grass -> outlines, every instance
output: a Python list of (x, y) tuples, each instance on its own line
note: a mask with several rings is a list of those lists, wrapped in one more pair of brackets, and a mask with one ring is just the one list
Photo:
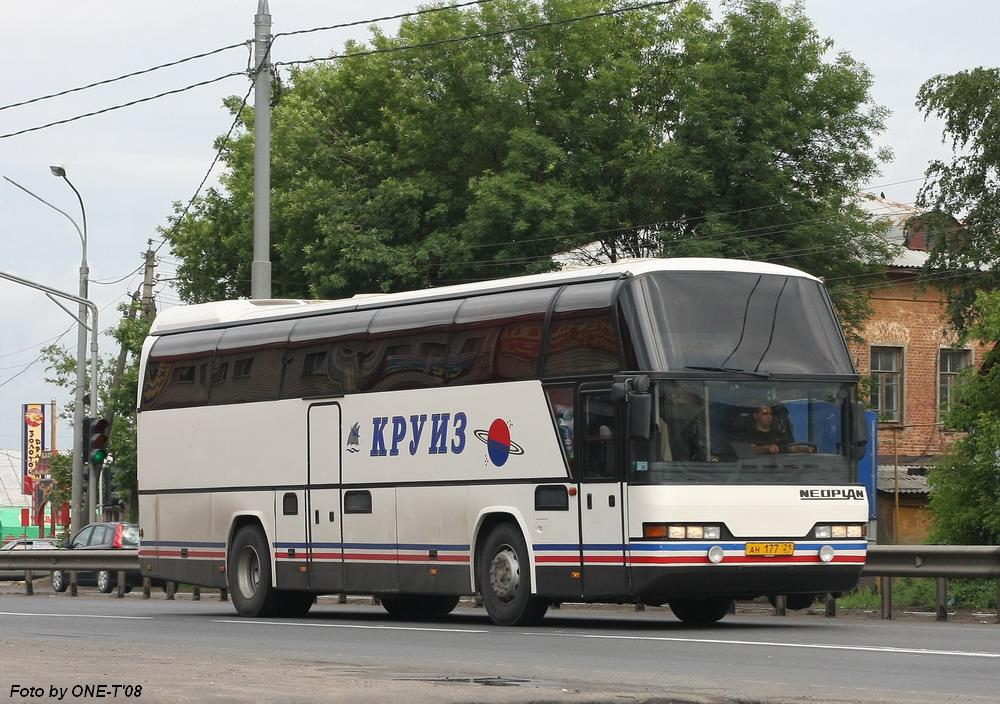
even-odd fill
[[(997, 590), (996, 581), (991, 579), (955, 579), (948, 582), (948, 606), (952, 608), (981, 609), (995, 609), (997, 602)], [(927, 578), (896, 578), (893, 582), (893, 604), (897, 607), (926, 609), (933, 610), (936, 606), (936, 580)], [(870, 587), (863, 587), (843, 595), (837, 602), (840, 608), (877, 609), (881, 603), (880, 593)]]

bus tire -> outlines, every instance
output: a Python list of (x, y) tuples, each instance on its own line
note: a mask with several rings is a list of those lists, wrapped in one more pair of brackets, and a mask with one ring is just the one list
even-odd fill
[(447, 615), (453, 611), (459, 602), (459, 597), (450, 595), (380, 595), (380, 602), (390, 617), (400, 620), (417, 620), (439, 618)]
[(713, 624), (719, 621), (728, 613), (733, 600), (725, 597), (716, 597), (714, 598), (682, 598), (669, 600), (669, 604), (675, 616), (687, 625), (696, 626), (705, 626)]
[(478, 557), (479, 586), (484, 606), (491, 620), (497, 625), (512, 626), (521, 626), (537, 624), (542, 620), (548, 607), (548, 602), (532, 595), (530, 563), (524, 538), (519, 528), (512, 523), (506, 522), (495, 526), (487, 538)]
[(246, 525), (238, 530), (231, 545), (227, 562), (227, 580), (232, 601), (239, 615), (247, 617), (260, 617), (272, 615), (275, 611), (277, 594), (271, 585), (271, 565), (269, 548), (262, 530), (257, 525)]
[[(785, 608), (789, 610), (802, 610), (811, 607), (819, 595), (815, 594), (787, 594), (785, 597)], [(767, 598), (772, 607), (776, 608), (777, 604), (776, 595), (769, 595)]]
[(278, 591), (276, 595), (274, 615), (284, 618), (300, 618), (306, 616), (312, 607), (316, 602), (316, 594), (310, 592), (290, 591)]

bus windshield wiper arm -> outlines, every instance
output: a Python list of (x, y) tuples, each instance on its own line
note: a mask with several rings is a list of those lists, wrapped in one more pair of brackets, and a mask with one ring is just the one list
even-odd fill
[(770, 379), (771, 375), (764, 372), (754, 371), (730, 367), (708, 366), (695, 366), (687, 365), (684, 369), (703, 371), (725, 372), (732, 373), (741, 373), (750, 375), (761, 378)]

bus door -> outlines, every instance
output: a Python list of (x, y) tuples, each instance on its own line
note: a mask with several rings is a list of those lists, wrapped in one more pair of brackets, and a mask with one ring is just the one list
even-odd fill
[(322, 403), (310, 406), (308, 413), (309, 424), (308, 443), (308, 495), (306, 503), (307, 539), (309, 546), (309, 589), (321, 593), (337, 592), (344, 590), (342, 535), (342, 518), (340, 510), (341, 456), (341, 416), (339, 403)]
[(621, 429), (616, 405), (608, 388), (590, 389), (584, 388), (580, 391), (576, 423), (577, 457), (581, 519), (581, 550), (583, 593), (585, 597), (618, 596), (625, 594), (627, 590), (623, 515), (624, 510), (620, 460)]

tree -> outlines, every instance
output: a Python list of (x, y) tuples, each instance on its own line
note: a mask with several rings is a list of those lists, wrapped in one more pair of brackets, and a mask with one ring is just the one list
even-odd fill
[[(605, 258), (654, 254), (736, 256), (788, 263), (827, 277), (844, 317), (856, 324), (864, 314), (864, 300), (850, 284), (889, 256), (880, 228), (855, 205), (858, 190), (889, 155), (872, 147), (887, 112), (870, 101), (871, 76), (866, 68), (819, 37), (800, 6), (769, 0), (744, 0), (729, 4), (718, 21), (702, 3), (690, 2), (419, 49), (403, 47), (577, 17), (619, 6), (609, 0), (503, 0), (472, 9), (442, 11), (404, 20), (394, 37), (373, 28), (370, 44), (347, 44), (347, 57), (292, 70), (272, 116), (272, 239), (273, 295), (283, 297), (340, 297), (362, 292), (390, 291), (550, 270), (552, 255), (590, 243)], [(210, 189), (183, 219), (163, 229), (177, 258), (181, 297), (194, 302), (248, 295), (251, 250), (253, 110), (242, 108), (240, 133), (223, 147), (221, 189)], [(232, 97), (226, 104), (235, 114), (241, 103)]]
[[(102, 416), (112, 421), (108, 444), (109, 455), (103, 466), (103, 474), (114, 484), (129, 517), (136, 518), (138, 511), (135, 412), (138, 384), (138, 370), (139, 354), (149, 328), (147, 321), (124, 317), (111, 331), (112, 336), (127, 350), (128, 362), (118, 384), (114, 386), (113, 371), (115, 365), (108, 359), (98, 359), (98, 392), (100, 399), (98, 406)], [(52, 345), (43, 349), (49, 375), (45, 381), (76, 392), (76, 358), (65, 348)], [(57, 476), (54, 471), (59, 496), (68, 497), (68, 483), (71, 479), (71, 472), (66, 473), (67, 459), (71, 465), (71, 454), (59, 455), (58, 465), (62, 472)], [(74, 417), (75, 401), (71, 399), (59, 414), (64, 418)], [(134, 301), (119, 308), (125, 313), (128, 305), (137, 305)], [(107, 502), (112, 502), (117, 497), (106, 497)], [(85, 383), (89, 384), (89, 375)]]
[[(917, 94), (917, 105), (928, 115), (944, 119), (944, 138), (950, 141), (954, 152), (950, 163), (935, 159), (927, 170), (928, 181), (920, 193), (918, 204), (939, 214), (944, 222), (949, 215), (959, 218), (960, 227), (940, 227), (931, 239), (932, 251), (924, 276), (948, 292), (950, 320), (963, 339), (974, 338), (988, 344), (1000, 341), (1000, 271), (1000, 148), (1000, 69), (979, 68), (950, 75), (938, 75), (926, 81)], [(1000, 541), (1000, 353), (994, 346), (977, 372), (969, 369), (947, 422), (968, 432), (939, 459), (929, 476), (932, 492), (930, 506), (936, 520), (931, 538), (943, 542), (995, 544)]]
[(1000, 69), (979, 68), (950, 75), (938, 75), (925, 82), (919, 90), (916, 102), (926, 116), (936, 116), (944, 121), (944, 139), (951, 142), (954, 156), (950, 162), (933, 160), (926, 171), (927, 181), (918, 196), (918, 206), (961, 219), (961, 229), (939, 228), (939, 236), (931, 238), (932, 249), (926, 272), (928, 278), (937, 281), (949, 294), (949, 312), (955, 329), (964, 334), (977, 315), (975, 304), (978, 290), (996, 290), (1000, 280), (1000, 149)]
[[(932, 493), (929, 505), (935, 517), (931, 539), (937, 542), (961, 544), (1000, 544), (1000, 362), (1000, 350), (993, 348), (978, 372), (967, 369), (947, 421), (950, 426), (966, 430), (966, 435), (956, 441), (935, 465), (929, 476)], [(976, 319), (969, 325), (968, 334), (983, 340), (1000, 340), (1000, 293), (979, 291), (970, 311)]]

